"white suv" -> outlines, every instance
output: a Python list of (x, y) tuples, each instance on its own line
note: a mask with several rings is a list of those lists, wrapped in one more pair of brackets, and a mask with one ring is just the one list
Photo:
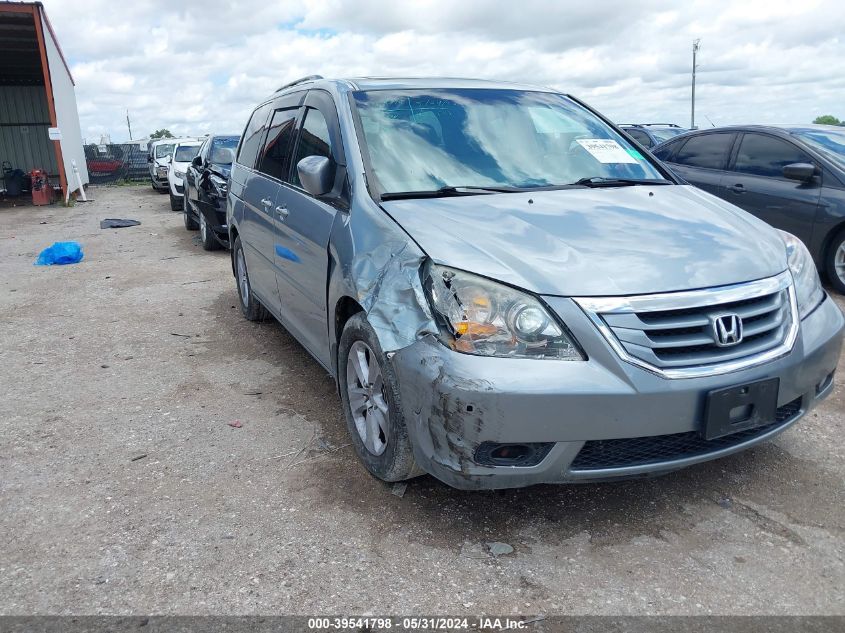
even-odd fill
[(184, 181), (185, 173), (192, 160), (198, 153), (202, 143), (198, 141), (194, 140), (176, 143), (168, 167), (167, 178), (170, 197), (170, 206), (173, 211), (178, 211), (182, 209), (184, 189)]

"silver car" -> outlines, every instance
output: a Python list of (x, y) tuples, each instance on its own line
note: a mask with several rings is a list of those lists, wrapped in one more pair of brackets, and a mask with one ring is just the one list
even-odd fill
[(548, 482), (577, 482), (658, 474), (746, 449), (787, 429), (831, 392), (843, 336), (843, 315), (820, 285), (814, 264), (801, 242), (715, 197), (682, 183), (658, 161), (632, 144), (606, 119), (576, 99), (544, 88), (469, 80), (325, 79), (313, 76), (283, 87), (254, 110), (242, 136), (228, 186), (227, 221), (241, 308), (248, 320), (276, 317), (337, 381), (353, 447), (368, 471), (386, 481), (402, 480), (426, 472), (458, 488), (505, 488)]

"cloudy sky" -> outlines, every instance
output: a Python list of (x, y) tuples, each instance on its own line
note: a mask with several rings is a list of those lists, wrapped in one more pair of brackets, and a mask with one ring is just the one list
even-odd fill
[(809, 122), (821, 113), (845, 117), (845, 3), (838, 1), (605, 0), (509, 1), (479, 0), (305, 0), (172, 1), (166, 0), (43, 0), (75, 79), (83, 136), (93, 142), (107, 132), (115, 142), (128, 138), (124, 113), (129, 109), (134, 137), (139, 138), (162, 126), (176, 133), (240, 132), (253, 105), (285, 82), (314, 72), (326, 76), (455, 76), (506, 79), (551, 86), (580, 97), (616, 121), (668, 121), (689, 125), (691, 41), (700, 38), (697, 120), (698, 125), (742, 123)]

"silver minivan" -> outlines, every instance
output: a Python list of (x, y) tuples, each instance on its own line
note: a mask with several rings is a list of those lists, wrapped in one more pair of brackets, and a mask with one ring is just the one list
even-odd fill
[(403, 480), (425, 472), (459, 488), (505, 488), (548, 482), (577, 482), (658, 474), (746, 449), (787, 429), (830, 393), (843, 339), (843, 314), (822, 289), (814, 264), (801, 242), (716, 197), (686, 185), (605, 118), (571, 96), (532, 86), (454, 79), (326, 79), (310, 77), (283, 87), (255, 109), (241, 138), (227, 193), (227, 221), (241, 309), (248, 320), (276, 317), (337, 381), (352, 444), (368, 471), (386, 481)]

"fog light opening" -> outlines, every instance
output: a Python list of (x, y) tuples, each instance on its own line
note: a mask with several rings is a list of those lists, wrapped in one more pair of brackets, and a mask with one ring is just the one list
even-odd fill
[(483, 442), (477, 449), (475, 453), (475, 460), (479, 465), (494, 466), (528, 467), (537, 465), (543, 460), (551, 449), (553, 443), (506, 443)]

